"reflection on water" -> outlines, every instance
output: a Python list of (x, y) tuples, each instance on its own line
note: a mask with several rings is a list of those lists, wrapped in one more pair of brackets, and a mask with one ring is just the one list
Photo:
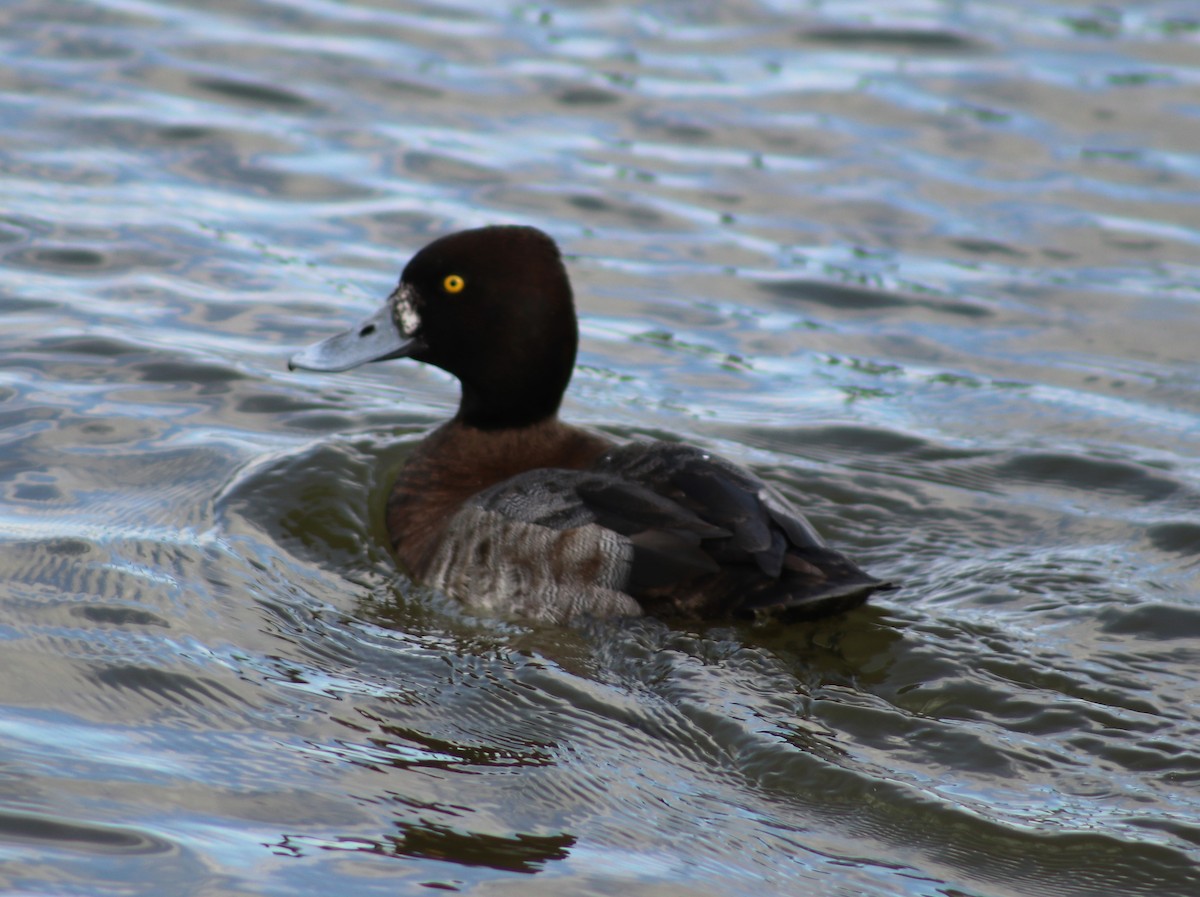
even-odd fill
[[(1200, 171), (1196, 142), (1200, 20), (1187, 5), (928, 4), (880, 11), (853, 3), (577, 4), (242, 2), (210, 3), (14, 2), (1, 9), (0, 209), (0, 637), (0, 853), (9, 890), (36, 892), (393, 893), (432, 889), (561, 894), (1191, 894), (1200, 890), (1197, 675), (1200, 664), (1200, 364), (1196, 363)], [(834, 543), (905, 588), (841, 619), (782, 629), (725, 626), (685, 632), (650, 619), (554, 631), (472, 616), (396, 574), (380, 529), (387, 485), (417, 438), (454, 406), (454, 383), (421, 366), (380, 365), (335, 378), (284, 371), (289, 352), (374, 308), (410, 252), (442, 232), (498, 220), (540, 225), (564, 245), (582, 309), (581, 364), (563, 413), (613, 433), (681, 436), (751, 465), (795, 499)]]

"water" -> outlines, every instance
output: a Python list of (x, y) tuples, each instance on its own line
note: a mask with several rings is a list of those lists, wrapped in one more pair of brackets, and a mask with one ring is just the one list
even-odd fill
[[(1200, 893), (1200, 323), (1200, 21), (1192, 3), (850, 2), (611, 3), (16, 1), (0, 7), (0, 516), (0, 884), (7, 893), (120, 894), (473, 894), (1180, 895)], [(434, 235), (495, 220), (531, 223), (552, 232), (567, 252), (582, 311), (581, 362), (564, 415), (619, 435), (671, 433), (748, 463), (802, 504), (833, 543), (904, 588), (845, 618), (782, 630), (724, 626), (687, 631), (649, 620), (554, 631), (472, 616), (396, 575), (379, 522), (388, 481), (416, 439), (454, 406), (456, 386), (439, 372), (400, 362), (333, 376), (286, 372), (287, 355), (376, 307), (408, 255)]]

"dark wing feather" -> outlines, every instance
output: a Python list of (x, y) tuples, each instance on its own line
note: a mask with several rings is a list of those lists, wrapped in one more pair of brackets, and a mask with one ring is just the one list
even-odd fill
[(666, 605), (689, 613), (753, 615), (778, 612), (791, 617), (821, 616), (861, 604), (871, 591), (886, 586), (825, 545), (808, 521), (777, 492), (749, 472), (721, 458), (691, 446), (661, 443), (634, 443), (611, 450), (587, 470), (539, 469), (515, 476), (472, 497), (470, 504), (515, 520), (559, 530), (595, 525), (625, 537), (633, 552), (623, 590), (647, 607)]
[(744, 477), (736, 476), (701, 454), (680, 465), (682, 458), (676, 457), (670, 483), (684, 505), (693, 508), (710, 520), (719, 520), (721, 526), (732, 530), (732, 547), (753, 559), (765, 575), (775, 577), (779, 575), (782, 565), (785, 541), (778, 532), (773, 532), (770, 517), (763, 513), (761, 502)]
[(729, 531), (704, 521), (689, 509), (634, 482), (627, 481), (611, 473), (586, 470), (538, 469), (515, 476), (471, 498), (471, 505), (519, 521), (558, 530), (597, 525), (627, 538), (634, 552), (623, 591), (635, 597), (648, 590), (658, 589), (718, 572), (717, 562), (702, 548), (702, 541), (728, 537)]
[(607, 452), (594, 467), (668, 498), (707, 523), (726, 531), (728, 535), (705, 539), (701, 546), (721, 571), (705, 580), (683, 585), (670, 599), (683, 609), (744, 614), (778, 613), (791, 617), (814, 617), (836, 612), (861, 604), (873, 590), (889, 586), (862, 571), (844, 556), (827, 546), (808, 521), (779, 493), (746, 470), (722, 458), (690, 445), (660, 443), (632, 443)]

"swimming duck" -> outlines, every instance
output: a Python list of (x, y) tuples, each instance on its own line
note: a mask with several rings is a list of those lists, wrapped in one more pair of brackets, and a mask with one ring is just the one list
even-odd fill
[(412, 258), (382, 309), (350, 329), (293, 355), (289, 368), (339, 372), (365, 363), (405, 357), (435, 365), (461, 381), (458, 413), (417, 445), (400, 472), (387, 505), (387, 529), (398, 561), (417, 580), (445, 592), (473, 609), (559, 624), (586, 617), (656, 614), (712, 618), (778, 616), (793, 620), (823, 616), (861, 605), (874, 590), (890, 587), (826, 545), (809, 522), (781, 494), (748, 471), (699, 447), (642, 440), (626, 444), (561, 422), (557, 412), (574, 368), (578, 336), (572, 291), (558, 248), (544, 232), (526, 226), (493, 226), (453, 233), (428, 244)]

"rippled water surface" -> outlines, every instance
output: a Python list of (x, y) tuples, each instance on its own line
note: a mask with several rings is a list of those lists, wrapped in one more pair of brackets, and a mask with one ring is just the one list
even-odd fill
[[(1200, 888), (1200, 21), (1194, 2), (661, 2), (428, 0), (13, 0), (0, 9), (0, 891), (65, 894), (470, 894), (1196, 895)], [(288, 354), (375, 308), (409, 254), (436, 234), (498, 220), (535, 224), (555, 235), (567, 254), (583, 317), (580, 365), (563, 414), (617, 435), (674, 434), (749, 464), (799, 502), (832, 542), (904, 587), (841, 619), (783, 629), (726, 626), (689, 630), (646, 619), (559, 631), (471, 616), (395, 573), (379, 520), (389, 481), (417, 438), (455, 406), (455, 383), (411, 361), (329, 376), (285, 371)]]

